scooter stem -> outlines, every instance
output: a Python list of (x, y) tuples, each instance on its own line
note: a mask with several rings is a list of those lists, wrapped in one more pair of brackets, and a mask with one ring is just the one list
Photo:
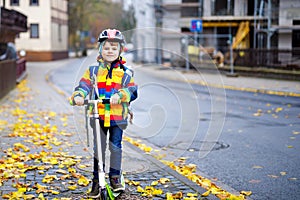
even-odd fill
[(96, 132), (95, 136), (96, 142), (97, 157), (98, 161), (98, 167), (99, 185), (101, 189), (105, 188), (105, 173), (103, 167), (102, 149), (101, 142), (101, 136), (100, 123), (98, 109), (98, 103), (97, 101), (93, 101), (94, 107), (94, 115)]

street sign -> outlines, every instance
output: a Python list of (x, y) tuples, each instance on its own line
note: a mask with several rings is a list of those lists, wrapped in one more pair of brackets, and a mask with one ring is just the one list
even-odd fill
[(193, 32), (202, 32), (203, 27), (202, 24), (202, 20), (191, 20), (191, 25), (190, 30)]

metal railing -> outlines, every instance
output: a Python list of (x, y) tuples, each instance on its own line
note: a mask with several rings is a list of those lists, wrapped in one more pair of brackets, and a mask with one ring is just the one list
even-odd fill
[(234, 52), (234, 65), (252, 67), (262, 67), (279, 69), (288, 70), (300, 70), (300, 48), (297, 48), (292, 50), (280, 49), (235, 49)]
[(0, 98), (4, 97), (4, 96), (12, 90), (16, 85), (16, 61), (14, 60), (6, 60), (0, 62)]
[(27, 73), (26, 72), (26, 59), (24, 58), (20, 58), (22, 59), (18, 59), (16, 62), (16, 82), (18, 83), (25, 77)]

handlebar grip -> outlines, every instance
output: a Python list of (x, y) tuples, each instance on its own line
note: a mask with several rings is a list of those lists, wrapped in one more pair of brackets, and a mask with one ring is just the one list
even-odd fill
[(69, 100), (69, 104), (72, 106), (75, 106), (76, 104), (74, 100), (74, 98), (70, 97), (67, 99)]

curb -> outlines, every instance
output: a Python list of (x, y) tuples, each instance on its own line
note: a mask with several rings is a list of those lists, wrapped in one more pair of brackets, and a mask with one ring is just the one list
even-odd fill
[[(285, 70), (279, 69), (259, 67), (252, 67), (254, 68), (248, 67), (238, 66), (234, 66), (234, 71), (239, 74), (250, 77), (264, 78), (273, 79), (287, 80), (294, 81), (298, 81), (300, 78), (300, 71)], [(226, 73), (230, 71), (230, 67), (226, 67), (226, 66), (222, 68), (218, 68), (222, 73)]]
[[(174, 177), (181, 182), (186, 186), (199, 193), (200, 194), (201, 194), (207, 191), (203, 188), (190, 180), (184, 176), (178, 173), (158, 160), (152, 156), (148, 154), (147, 154), (143, 151), (129, 142), (125, 140), (123, 141), (127, 143), (125, 144), (131, 147), (130, 148), (139, 153), (143, 155), (144, 158), (152, 163), (161, 170), (165, 171), (165, 172)], [(213, 195), (209, 195), (209, 196), (205, 198), (208, 200), (215, 200), (220, 199)]]
[[(131, 143), (126, 140), (123, 140), (130, 148), (139, 153), (148, 161), (152, 163), (162, 171), (166, 172), (166, 173), (175, 178), (187, 187), (195, 191), (200, 195), (206, 192), (207, 192), (207, 190), (191, 180), (172, 169), (156, 158), (150, 154), (148, 154), (142, 150), (138, 147)], [(219, 181), (213, 181), (211, 177), (199, 171), (198, 172), (199, 168), (196, 173), (206, 179), (210, 180), (212, 184), (214, 184), (220, 188), (222, 190), (234, 195), (239, 196), (241, 193), (228, 185), (225, 184)], [(206, 200), (215, 200), (220, 199), (217, 197), (217, 193), (216, 195), (212, 194), (209, 194), (209, 196), (203, 197), (201, 197), (201, 199)], [(244, 196), (245, 200), (252, 200), (251, 196)]]
[(51, 75), (52, 71), (53, 70), (50, 70), (46, 73), (45, 78), (45, 79), (48, 85), (50, 85), (50, 87), (52, 87), (56, 92), (64, 97), (68, 98), (68, 95), (62, 90), (51, 81), (49, 77)]
[[(201, 81), (187, 80), (186, 82), (199, 85), (212, 87), (217, 88), (226, 89), (231, 90), (248, 92), (266, 94), (280, 96), (281, 96), (300, 97), (300, 93), (288, 92), (283, 91), (279, 91), (264, 89), (260, 89), (243, 87), (239, 87), (227, 85), (223, 85), (206, 83)], [(183, 81), (183, 80), (169, 78), (172, 80)]]

